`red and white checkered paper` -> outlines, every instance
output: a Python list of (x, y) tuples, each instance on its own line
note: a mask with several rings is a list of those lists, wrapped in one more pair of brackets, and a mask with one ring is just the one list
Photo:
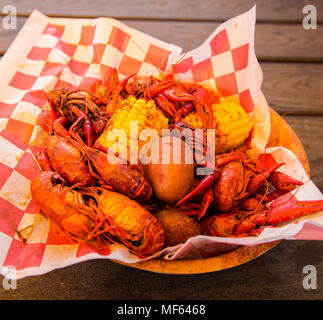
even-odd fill
[[(59, 228), (41, 215), (30, 194), (30, 181), (41, 172), (34, 158), (35, 152), (44, 147), (46, 134), (39, 124), (38, 116), (46, 101), (47, 91), (62, 87), (92, 90), (100, 83), (107, 83), (113, 68), (117, 68), (121, 79), (131, 74), (159, 76), (159, 72), (174, 72), (176, 79), (198, 82), (210, 86), (224, 96), (235, 96), (249, 114), (256, 127), (252, 144), (254, 154), (263, 151), (270, 132), (270, 118), (267, 103), (261, 91), (262, 73), (254, 52), (255, 7), (247, 12), (220, 25), (208, 39), (198, 48), (182, 55), (179, 47), (156, 39), (133, 29), (115, 20), (107, 18), (89, 19), (73, 19), (49, 18), (36, 11), (33, 12), (3, 58), (0, 64), (0, 256), (0, 274), (16, 279), (39, 274), (86, 260), (98, 258), (107, 258), (135, 264), (139, 259), (122, 247), (115, 247), (111, 253), (97, 252), (85, 244), (76, 243), (63, 234)], [(167, 259), (210, 256), (238, 245), (252, 245), (282, 239), (323, 239), (323, 216), (315, 213), (310, 219), (288, 224), (280, 228), (265, 228), (259, 237), (232, 239), (201, 236), (189, 239), (185, 244), (163, 250), (159, 255)], [(272, 152), (277, 161), (283, 160), (287, 163), (281, 170), (307, 183), (295, 194), (298, 199), (322, 199), (322, 195), (307, 176), (302, 166), (291, 152), (283, 148), (272, 148), (266, 152)], [(25, 244), (18, 238), (16, 231), (32, 225)]]

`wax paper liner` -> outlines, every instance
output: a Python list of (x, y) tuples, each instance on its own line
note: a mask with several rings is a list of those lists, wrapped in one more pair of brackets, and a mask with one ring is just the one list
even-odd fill
[[(220, 25), (200, 47), (185, 54), (181, 54), (181, 48), (149, 36), (110, 18), (80, 19), (49, 18), (36, 11), (32, 13), (1, 61), (0, 67), (0, 267), (1, 274), (9, 278), (19, 278), (41, 274), (86, 260), (100, 258), (119, 260), (128, 263), (134, 263), (140, 260), (121, 246), (115, 246), (111, 253), (97, 252), (85, 244), (73, 242), (54, 224), (41, 215), (30, 194), (30, 181), (41, 172), (34, 158), (35, 152), (45, 146), (46, 133), (40, 125), (38, 116), (46, 102), (47, 92), (54, 88), (81, 88), (92, 91), (100, 83), (106, 84), (114, 67), (119, 71), (120, 80), (134, 72), (141, 76), (173, 72), (176, 79), (201, 83), (214, 89), (223, 96), (232, 96), (238, 99), (255, 124), (254, 135), (251, 143), (253, 156), (263, 151), (270, 134), (270, 118), (268, 105), (261, 91), (262, 73), (254, 52), (255, 7), (247, 12)], [(283, 239), (323, 239), (323, 226), (322, 215), (318, 213), (305, 220), (278, 228), (264, 228), (260, 236), (234, 239), (200, 236), (190, 239), (184, 244), (171, 248), (167, 248), (155, 255), (167, 259), (211, 256), (241, 245), (251, 245)], [(300, 199), (322, 199), (321, 193), (309, 179), (300, 163), (289, 150), (280, 147), (266, 151), (272, 152), (277, 161), (283, 160), (287, 164), (280, 170), (306, 182), (297, 192), (295, 196)], [(21, 240), (21, 235), (26, 239), (25, 244)]]

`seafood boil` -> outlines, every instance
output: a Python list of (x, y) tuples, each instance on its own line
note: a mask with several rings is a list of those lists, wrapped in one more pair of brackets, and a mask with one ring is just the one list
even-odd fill
[[(168, 246), (177, 245), (196, 235), (231, 237), (256, 236), (262, 227), (273, 226), (323, 209), (323, 201), (298, 201), (291, 191), (296, 190), (304, 183), (278, 171), (286, 163), (277, 163), (273, 156), (264, 152), (255, 159), (248, 156), (249, 144), (253, 125), (248, 115), (241, 105), (231, 97), (224, 97), (204, 86), (194, 83), (182, 83), (169, 76), (163, 78), (151, 77), (140, 78), (134, 74), (120, 81), (115, 69), (107, 86), (102, 86), (93, 91), (60, 89), (53, 90), (48, 93), (48, 104), (42, 115), (42, 126), (48, 133), (45, 149), (37, 154), (36, 158), (43, 172), (31, 182), (31, 193), (43, 215), (55, 223), (73, 240), (87, 243), (95, 249), (109, 248), (112, 243), (123, 246), (139, 257), (148, 257)], [(132, 134), (135, 127), (136, 136)]]

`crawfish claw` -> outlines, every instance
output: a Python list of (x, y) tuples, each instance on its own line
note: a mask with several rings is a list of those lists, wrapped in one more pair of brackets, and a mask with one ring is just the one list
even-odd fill
[(188, 202), (196, 197), (196, 196), (204, 194), (206, 190), (207, 190), (212, 186), (219, 176), (219, 172), (218, 171), (214, 171), (214, 172), (204, 177), (200, 182), (195, 189), (194, 189), (180, 200), (180, 201), (176, 203), (175, 207), (177, 207)]
[(270, 180), (275, 188), (282, 191), (287, 191), (287, 192), (291, 191), (297, 187), (295, 186), (300, 186), (304, 183), (287, 175), (281, 172), (275, 171), (277, 172), (273, 172), (270, 176)]
[(275, 225), (292, 220), (305, 215), (317, 212), (323, 210), (323, 200), (318, 200), (300, 201), (295, 198), (291, 193), (287, 193), (271, 203), (268, 209), (261, 211), (247, 217), (247, 219), (242, 220), (237, 228), (235, 233), (238, 234), (242, 233), (249, 232), (253, 229), (258, 226)]

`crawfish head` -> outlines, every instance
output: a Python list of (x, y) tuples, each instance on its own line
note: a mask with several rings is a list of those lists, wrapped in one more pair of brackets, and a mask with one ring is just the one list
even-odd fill
[(48, 100), (50, 104), (52, 110), (55, 117), (56, 118), (60, 117), (62, 114), (61, 109), (60, 111), (60, 106), (63, 98), (68, 91), (67, 89), (63, 88), (61, 89), (57, 89), (51, 90), (48, 94)]
[(100, 118), (100, 110), (95, 102), (96, 98), (89, 93), (81, 90), (75, 91), (70, 91), (64, 95), (61, 101), (60, 107), (60, 112), (69, 119), (73, 121), (77, 120), (79, 117), (84, 116), (90, 118)]
[(60, 89), (56, 89), (49, 91), (48, 95), (48, 99), (50, 103), (55, 105), (58, 109), (59, 105), (60, 107), (61, 101), (64, 96), (68, 91), (68, 89), (62, 88)]
[(54, 170), (63, 176), (66, 180), (72, 184), (80, 184), (84, 186), (91, 186), (96, 183), (96, 179), (92, 175), (88, 166), (87, 167), (86, 159), (82, 152), (77, 148), (70, 143), (64, 138), (60, 137), (56, 135), (49, 135), (47, 139), (47, 143), (46, 150), (50, 163)]

